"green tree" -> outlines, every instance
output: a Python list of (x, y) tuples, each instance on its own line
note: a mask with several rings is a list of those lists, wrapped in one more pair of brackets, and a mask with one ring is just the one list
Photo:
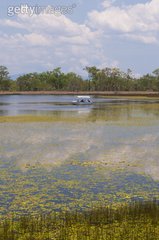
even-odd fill
[(9, 77), (9, 73), (7, 67), (3, 66), (0, 66), (0, 90), (5, 91), (9, 90), (11, 85), (11, 81)]
[(95, 66), (89, 67), (86, 66), (84, 69), (85, 70), (88, 72), (88, 75), (90, 83), (90, 90), (95, 90), (96, 92), (97, 88), (98, 74), (98, 72), (101, 70), (99, 69)]
[(155, 69), (152, 73), (157, 77), (159, 77), (159, 68)]
[(36, 73), (31, 73), (18, 77), (18, 78), (16, 82), (17, 86), (17, 89), (21, 91), (32, 91), (43, 90), (41, 89), (40, 88), (40, 81), (38, 77), (38, 74)]
[(51, 86), (53, 90), (62, 90), (63, 88), (63, 81), (64, 73), (61, 72), (61, 68), (59, 67), (57, 68), (56, 68), (52, 71), (48, 72), (50, 71), (47, 72), (48, 76), (48, 79), (49, 83)]
[(83, 80), (81, 77), (82, 76), (77, 75), (76, 73), (70, 72), (66, 74), (65, 79), (66, 82), (64, 83), (66, 83), (65, 90), (71, 91), (75, 91), (86, 90), (82, 87), (84, 87)]

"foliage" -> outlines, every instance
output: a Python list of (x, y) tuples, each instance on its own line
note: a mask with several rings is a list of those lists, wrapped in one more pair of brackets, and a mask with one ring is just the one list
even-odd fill
[(6, 90), (10, 90), (11, 86), (11, 81), (9, 77), (9, 73), (7, 68), (4, 66), (0, 66), (0, 90), (3, 90), (1, 91)]
[(20, 76), (14, 81), (9, 79), (9, 74), (8, 69), (4, 66), (0, 66), (0, 90), (3, 91), (47, 91), (51, 90), (70, 91), (159, 91), (159, 69), (154, 70), (152, 74), (147, 74), (139, 78), (135, 78), (132, 73), (131, 69), (128, 69), (126, 73), (122, 71), (118, 68), (111, 68), (107, 67), (100, 69), (95, 66), (89, 67), (85, 67), (84, 71), (87, 71), (88, 75), (88, 79), (84, 79), (80, 76), (73, 72), (66, 73), (62, 72), (60, 67), (56, 68), (51, 71), (44, 72), (40, 73), (30, 73)]

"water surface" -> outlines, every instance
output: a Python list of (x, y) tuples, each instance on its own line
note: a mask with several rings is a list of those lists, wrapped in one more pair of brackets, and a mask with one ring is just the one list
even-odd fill
[(20, 212), (27, 211), (35, 212), (40, 210), (47, 211), (51, 209), (70, 208), (81, 208), (90, 206), (98, 202), (125, 201), (134, 198), (149, 198), (153, 196), (158, 196), (159, 178), (159, 150), (158, 146), (159, 140), (159, 103), (157, 99), (153, 99), (99, 98), (94, 98), (94, 104), (87, 106), (74, 106), (71, 102), (74, 96), (53, 96), (0, 96), (0, 180), (1, 184), (0, 191), (0, 199), (1, 213), (6, 213), (12, 211)]

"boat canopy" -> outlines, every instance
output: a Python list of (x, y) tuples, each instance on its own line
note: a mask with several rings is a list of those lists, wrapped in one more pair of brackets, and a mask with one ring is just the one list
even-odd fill
[(73, 101), (71, 102), (74, 104), (92, 104), (93, 102), (90, 96), (76, 96), (76, 99)]
[(90, 99), (92, 97), (88, 96), (77, 96), (77, 98), (83, 98)]

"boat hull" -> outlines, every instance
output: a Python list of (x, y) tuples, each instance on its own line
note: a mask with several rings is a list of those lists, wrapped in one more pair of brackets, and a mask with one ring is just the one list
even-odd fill
[(72, 101), (72, 104), (75, 105), (90, 105), (94, 102), (86, 102), (88, 103), (84, 102), (80, 102)]

